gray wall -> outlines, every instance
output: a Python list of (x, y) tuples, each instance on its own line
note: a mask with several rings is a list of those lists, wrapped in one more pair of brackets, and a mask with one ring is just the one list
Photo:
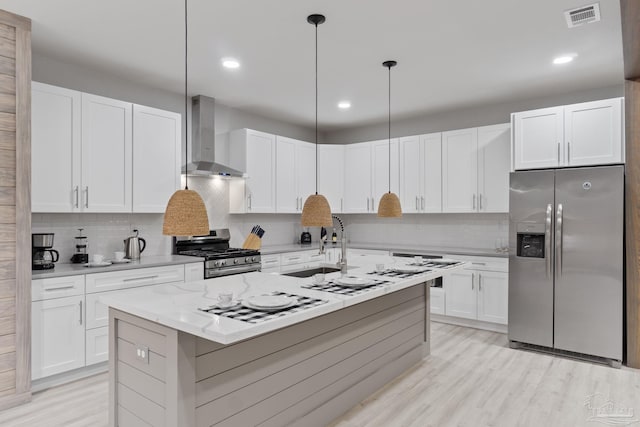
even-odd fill
[[(620, 85), (611, 86), (535, 99), (530, 99), (490, 105), (485, 105), (443, 112), (395, 121), (392, 120), (392, 137), (397, 137), (468, 128), (510, 122), (510, 113), (515, 112), (602, 99), (624, 96), (624, 86), (622, 80)], [(323, 142), (329, 143), (344, 144), (382, 139), (386, 138), (388, 134), (387, 122), (325, 133)]]
[[(80, 91), (180, 113), (184, 112), (184, 94), (170, 92), (136, 82), (128, 80), (97, 70), (70, 64), (40, 54), (34, 53), (33, 58), (33, 80)], [(222, 134), (235, 129), (248, 128), (308, 141), (313, 141), (314, 135), (314, 129), (291, 124), (263, 117), (226, 106), (222, 104), (216, 104), (216, 133)], [(215, 97), (214, 94), (203, 94)]]

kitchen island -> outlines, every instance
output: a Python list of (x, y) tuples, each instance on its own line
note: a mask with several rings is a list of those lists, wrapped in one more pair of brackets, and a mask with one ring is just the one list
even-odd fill
[[(429, 352), (429, 282), (462, 266), (431, 270), (409, 277), (391, 277), (372, 274), (376, 263), (404, 265), (410, 258), (361, 257), (362, 266), (348, 270), (350, 276), (376, 280), (376, 285), (367, 288), (336, 291), (335, 287), (313, 286), (311, 278), (298, 278), (266, 273), (250, 273), (177, 285), (160, 285), (140, 290), (123, 291), (101, 300), (110, 307), (110, 425), (205, 426), (293, 425), (310, 426), (326, 424), (423, 359)], [(235, 297), (246, 301), (250, 296), (278, 294), (297, 297), (301, 305), (275, 313), (257, 313), (243, 308), (221, 312), (213, 308), (219, 293), (233, 292)], [(340, 273), (327, 274), (328, 280), (340, 277)]]

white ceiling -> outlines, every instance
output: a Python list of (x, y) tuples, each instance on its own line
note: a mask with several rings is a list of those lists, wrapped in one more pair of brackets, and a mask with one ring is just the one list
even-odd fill
[[(309, 125), (313, 124), (314, 27), (305, 21), (309, 13), (324, 13), (328, 21), (319, 27), (319, 118), (321, 130), (333, 130), (386, 120), (387, 104), (387, 72), (380, 63), (392, 58), (400, 63), (392, 72), (393, 118), (409, 117), (433, 112), (581, 90), (621, 83), (623, 78), (619, 1), (600, 0), (602, 22), (567, 29), (562, 11), (589, 3), (589, 0), (490, 0), (479, 1), (443, 0), (189, 0), (190, 61), (189, 93), (212, 96), (227, 105), (293, 123)], [(33, 48), (36, 53), (106, 71), (117, 76), (183, 94), (184, 2), (179, 0), (0, 0), (0, 8), (29, 17), (33, 20)], [(551, 62), (556, 55), (573, 52), (579, 56), (573, 63), (555, 67)], [(238, 58), (243, 66), (234, 72), (221, 68), (220, 59), (229, 56)], [(338, 100), (349, 99), (353, 106), (349, 111), (337, 110)]]

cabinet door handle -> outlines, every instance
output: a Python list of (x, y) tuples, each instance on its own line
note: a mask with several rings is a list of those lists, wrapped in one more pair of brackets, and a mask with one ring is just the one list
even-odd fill
[(416, 211), (420, 210), (419, 209), (419, 205), (418, 207), (419, 200), (418, 196), (416, 196), (415, 200), (416, 204), (415, 202), (416, 206)]
[(473, 291), (474, 289), (475, 273), (472, 273), (472, 277), (471, 288)]
[(247, 205), (248, 210), (251, 210), (251, 197), (252, 197), (250, 193), (248, 196), (248, 207)]
[(571, 148), (570, 142), (567, 142), (567, 164), (570, 165), (571, 157), (570, 150), (570, 146)]
[(341, 213), (343, 210), (343, 198), (340, 199)]
[(483, 266), (487, 264), (483, 262), (473, 262), (470, 264), (475, 265), (483, 265)]
[(475, 210), (476, 208), (476, 194), (473, 194), (473, 196), (472, 209)]
[(89, 208), (89, 188), (87, 185), (85, 188), (85, 208)]
[(154, 279), (158, 277), (158, 275), (151, 275), (153, 276), (137, 277), (131, 278), (127, 278), (123, 279), (123, 282), (125, 282), (140, 281), (149, 279)]
[(482, 202), (482, 193), (480, 193), (479, 196), (479, 210), (482, 210), (483, 209)]
[(74, 202), (75, 208), (79, 208), (79, 187), (77, 186), (76, 185), (74, 190), (75, 196), (75, 204)]
[(371, 210), (369, 208), (369, 204), (370, 202), (368, 196), (367, 199), (367, 211)]
[(482, 291), (482, 278), (481, 273), (479, 273), (478, 280), (478, 287), (479, 291)]
[(53, 291), (67, 289), (71, 289), (75, 287), (75, 284), (71, 283), (72, 284), (66, 284), (55, 286), (44, 287), (43, 291)]
[(80, 300), (79, 305), (79, 324), (82, 325), (83, 323), (83, 302), (84, 301)]
[(425, 211), (425, 197), (421, 196), (421, 210)]
[(560, 153), (561, 145), (559, 141), (557, 144), (557, 153), (558, 165), (560, 165)]

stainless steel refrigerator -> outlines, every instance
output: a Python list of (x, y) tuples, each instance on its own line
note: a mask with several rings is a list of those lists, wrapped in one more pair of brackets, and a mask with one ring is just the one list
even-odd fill
[(616, 366), (622, 360), (623, 342), (623, 274), (624, 166), (597, 167), (513, 172), (510, 176), (510, 209), (509, 302), (508, 335), (513, 347), (523, 343), (607, 358)]

